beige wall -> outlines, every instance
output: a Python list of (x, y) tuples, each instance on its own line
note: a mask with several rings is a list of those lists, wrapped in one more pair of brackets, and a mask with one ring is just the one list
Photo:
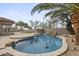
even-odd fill
[(46, 32), (52, 31), (56, 31), (58, 36), (59, 35), (69, 34), (69, 33), (66, 28), (55, 28), (51, 29), (49, 28), (45, 30), (47, 31)]
[(57, 28), (54, 30), (56, 30), (58, 35), (60, 35), (69, 34), (69, 33), (66, 28)]

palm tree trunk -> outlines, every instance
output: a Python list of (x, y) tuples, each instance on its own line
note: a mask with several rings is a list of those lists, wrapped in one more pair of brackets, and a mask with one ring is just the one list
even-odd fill
[(66, 28), (71, 35), (75, 35), (74, 29), (73, 29), (71, 21), (68, 17), (68, 14), (61, 13), (65, 16), (66, 20), (66, 24), (67, 22), (66, 27)]
[(73, 27), (73, 28), (75, 32), (76, 44), (79, 45), (79, 12), (76, 12), (71, 15), (71, 20)]
[(66, 27), (66, 28), (71, 35), (75, 35), (75, 33), (73, 29), (72, 24), (70, 20), (66, 20), (66, 24), (67, 22)]

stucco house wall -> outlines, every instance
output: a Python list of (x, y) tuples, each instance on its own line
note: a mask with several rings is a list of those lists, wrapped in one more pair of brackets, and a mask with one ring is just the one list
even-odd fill
[(13, 23), (14, 25), (14, 21), (11, 20), (6, 18), (0, 17), (0, 35), (2, 35), (13, 34), (11, 30), (11, 27)]

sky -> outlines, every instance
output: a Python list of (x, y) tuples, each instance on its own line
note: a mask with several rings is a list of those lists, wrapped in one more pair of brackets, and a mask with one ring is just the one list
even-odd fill
[(31, 10), (34, 9), (32, 8), (38, 4), (39, 3), (0, 3), (0, 17), (4, 17), (15, 21), (15, 22), (22, 21), (29, 23), (30, 20), (35, 20), (33, 21), (37, 20), (40, 21), (44, 21), (43, 16), (44, 18), (44, 14), (46, 13), (46, 11), (40, 12), (42, 13), (38, 13), (36, 12), (33, 17), (31, 14)]
[[(31, 10), (38, 4), (40, 3), (0, 3), (0, 17), (2, 17), (15, 21), (15, 22), (22, 21), (29, 24), (30, 26), (30, 22), (28, 21), (32, 20), (35, 21), (36, 20), (40, 22), (45, 22), (46, 20), (45, 18), (44, 20), (44, 15), (49, 11), (43, 11), (39, 13), (37, 11), (32, 17), (31, 12)], [(58, 24), (57, 26), (60, 27), (62, 26)]]

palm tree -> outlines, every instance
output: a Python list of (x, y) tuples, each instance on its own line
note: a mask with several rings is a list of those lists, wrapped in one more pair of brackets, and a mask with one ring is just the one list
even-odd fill
[(35, 28), (39, 25), (39, 21), (35, 20), (37, 21), (30, 20), (30, 22), (32, 29), (37, 29)]
[[(75, 33), (72, 27), (72, 24), (71, 23), (69, 14), (65, 13), (62, 12), (62, 13), (54, 15), (50, 13), (45, 14), (45, 17), (49, 16), (52, 18), (50, 19), (54, 18), (56, 19), (51, 20), (54, 22), (52, 23), (56, 23), (60, 21), (61, 21), (61, 25), (65, 24), (66, 21), (66, 28), (72, 36), (73, 35), (75, 34)], [(50, 15), (51, 15), (52, 16), (50, 16)]]
[(40, 21), (39, 26), (43, 28), (47, 28), (47, 22), (41, 22)]
[[(79, 4), (78, 3), (70, 3), (69, 5), (68, 3), (63, 3), (63, 4), (56, 3), (55, 5), (54, 3), (42, 3), (35, 6), (32, 10), (31, 14), (33, 15), (37, 11), (40, 12), (44, 10), (48, 10), (49, 12), (47, 14), (45, 14), (45, 18), (46, 16), (49, 16), (49, 17), (54, 18), (54, 17), (59, 19), (62, 20), (63, 23), (65, 21), (68, 24), (66, 26), (67, 29), (71, 28), (72, 29), (72, 31), (75, 31), (73, 33), (75, 32), (75, 37), (76, 37), (76, 43), (79, 44), (79, 39), (78, 38), (79, 38), (79, 18), (78, 17), (79, 17)], [(73, 28), (72, 28), (72, 25), (73, 25)], [(57, 19), (55, 21), (57, 21)], [(75, 29), (73, 30), (73, 29)]]
[[(62, 23), (66, 22), (67, 23), (66, 27), (70, 34), (74, 35), (75, 34), (73, 29), (72, 26), (70, 19), (68, 18), (69, 14), (69, 10), (68, 12), (66, 8), (65, 7), (67, 6), (64, 6), (64, 4), (55, 4), (49, 3), (51, 4), (46, 3), (42, 4), (39, 4), (33, 8), (32, 13), (31, 11), (32, 16), (35, 12), (36, 11), (40, 12), (44, 10), (49, 10), (49, 12), (45, 14), (45, 17), (50, 16), (51, 20), (52, 18), (56, 18), (56, 19), (51, 21), (54, 23), (58, 22), (58, 20), (62, 22)], [(62, 8), (62, 9), (61, 10), (61, 8)], [(54, 11), (54, 9), (55, 9), (55, 10)], [(65, 4), (65, 5), (66, 5), (66, 4)]]

